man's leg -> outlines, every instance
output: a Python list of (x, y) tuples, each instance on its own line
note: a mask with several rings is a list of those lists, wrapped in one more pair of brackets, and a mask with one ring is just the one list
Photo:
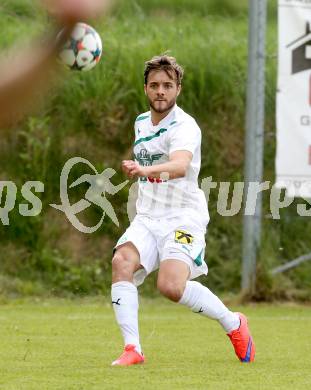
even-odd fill
[(112, 263), (112, 285), (111, 292), (112, 302), (117, 322), (121, 330), (124, 339), (125, 351), (121, 357), (112, 364), (116, 365), (127, 365), (141, 362), (141, 348), (139, 339), (138, 320), (138, 293), (137, 288), (133, 283), (133, 275), (140, 267), (140, 259), (138, 251), (132, 243), (126, 243), (119, 247), (115, 252)]
[[(169, 299), (189, 307), (194, 312), (206, 316), (219, 322), (229, 336), (234, 346), (236, 353), (240, 360), (247, 361), (253, 360), (255, 351), (251, 337), (248, 331), (246, 318), (242, 315), (230, 311), (221, 301), (218, 297), (211, 292), (208, 288), (197, 282), (188, 280), (190, 272), (189, 267), (186, 263), (179, 260), (163, 260), (160, 265), (157, 285), (160, 292)], [(242, 325), (246, 333), (242, 335), (243, 340), (241, 340), (240, 329)], [(239, 350), (236, 349), (236, 339), (238, 339), (237, 344), (239, 344)], [(249, 356), (249, 360), (243, 360)]]
[(240, 321), (238, 315), (229, 311), (227, 307), (221, 302), (219, 298), (215, 295), (206, 287), (195, 281), (188, 281), (190, 270), (187, 264), (179, 260), (166, 260), (161, 262), (158, 278), (158, 288), (161, 293), (172, 301), (180, 303), (188, 307), (195, 313), (199, 313), (212, 319), (216, 320), (220, 323), (227, 333), (239, 327)]

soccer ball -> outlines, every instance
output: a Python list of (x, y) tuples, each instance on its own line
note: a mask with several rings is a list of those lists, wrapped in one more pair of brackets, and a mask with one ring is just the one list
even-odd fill
[(88, 25), (83, 23), (78, 23), (73, 30), (70, 37), (61, 50), (59, 54), (60, 61), (65, 65), (72, 70), (86, 71), (90, 70), (96, 66), (100, 59), (102, 54), (102, 41), (95, 29)]

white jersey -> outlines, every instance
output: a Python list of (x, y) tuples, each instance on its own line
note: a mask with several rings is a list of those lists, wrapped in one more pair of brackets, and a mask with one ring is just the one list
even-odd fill
[(209, 220), (209, 216), (204, 192), (198, 186), (198, 178), (201, 162), (201, 131), (195, 120), (176, 105), (162, 121), (157, 125), (153, 127), (150, 111), (138, 116), (135, 123), (135, 136), (134, 151), (135, 159), (141, 166), (149, 166), (164, 163), (169, 161), (169, 156), (172, 152), (180, 150), (190, 151), (193, 156), (192, 160), (187, 170), (185, 177), (169, 180), (165, 174), (161, 175), (161, 180), (144, 177), (138, 179), (139, 186), (136, 206), (137, 214), (148, 216), (152, 218), (170, 217), (176, 217), (181, 215), (190, 214), (206, 225)]

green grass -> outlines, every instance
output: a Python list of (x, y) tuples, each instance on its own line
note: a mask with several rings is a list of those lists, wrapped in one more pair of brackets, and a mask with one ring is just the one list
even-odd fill
[(310, 373), (311, 357), (309, 352), (311, 345), (311, 315), (310, 308), (302, 306), (262, 305), (233, 308), (245, 312), (248, 316), (257, 347), (257, 358), (255, 363), (250, 365), (242, 365), (235, 357), (229, 341), (217, 323), (189, 312), (184, 308), (159, 299), (153, 300), (142, 300), (140, 310), (141, 339), (147, 359), (146, 365), (127, 368), (111, 368), (110, 363), (121, 351), (122, 342), (109, 302), (96, 300), (82, 301), (62, 301), (56, 300), (36, 301), (13, 301), (2, 304), (0, 318), (0, 339), (1, 343), (0, 356), (0, 390), (41, 390), (138, 389), (208, 389), (217, 390), (256, 389), (265, 390), (306, 389), (311, 387), (311, 377)]

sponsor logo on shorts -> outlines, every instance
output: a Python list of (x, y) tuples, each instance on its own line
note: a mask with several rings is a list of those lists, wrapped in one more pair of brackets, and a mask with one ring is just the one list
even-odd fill
[(192, 235), (191, 234), (186, 232), (182, 230), (179, 230), (175, 231), (175, 241), (176, 243), (185, 244), (192, 244), (192, 243), (194, 239)]

